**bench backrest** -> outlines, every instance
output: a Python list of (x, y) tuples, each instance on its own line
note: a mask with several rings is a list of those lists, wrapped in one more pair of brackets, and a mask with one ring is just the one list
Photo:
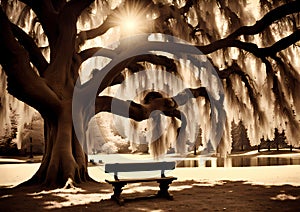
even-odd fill
[(109, 164), (105, 164), (105, 172), (108, 173), (114, 173), (114, 177), (117, 181), (118, 177), (118, 172), (129, 172), (148, 171), (154, 171), (161, 170), (161, 177), (165, 177), (164, 172), (166, 170), (171, 170), (175, 169), (176, 164), (173, 160), (172, 162), (159, 162), (139, 163), (119, 163)]

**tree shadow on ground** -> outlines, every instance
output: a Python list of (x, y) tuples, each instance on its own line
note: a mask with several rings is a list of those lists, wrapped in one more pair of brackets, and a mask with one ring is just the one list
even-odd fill
[(42, 191), (40, 187), (32, 187), (0, 188), (0, 205), (1, 211), (39, 211), (47, 209), (51, 210), (74, 211), (226, 211), (298, 211), (300, 208), (300, 188), (289, 185), (275, 186), (253, 185), (243, 181), (219, 181), (213, 184), (207, 182), (185, 181), (183, 182), (175, 182), (171, 185), (170, 191), (174, 196), (174, 201), (156, 198), (143, 198), (155, 194), (158, 189), (158, 185), (154, 183), (131, 184), (126, 187), (123, 192), (124, 198), (131, 198), (131, 201), (127, 201), (124, 206), (120, 206), (115, 202), (109, 199), (112, 193), (112, 189), (110, 185), (103, 183), (88, 183), (82, 184), (80, 189), (59, 189), (46, 191)]

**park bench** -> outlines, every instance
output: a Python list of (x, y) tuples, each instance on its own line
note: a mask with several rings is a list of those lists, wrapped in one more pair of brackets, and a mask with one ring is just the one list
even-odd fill
[[(106, 182), (112, 185), (114, 193), (110, 198), (114, 200), (120, 205), (124, 205), (124, 199), (121, 195), (122, 187), (129, 183), (149, 182), (156, 181), (159, 185), (160, 189), (154, 197), (160, 197), (168, 199), (173, 201), (173, 197), (168, 191), (169, 186), (172, 182), (178, 178), (169, 176), (169, 177), (165, 176), (165, 170), (171, 170), (175, 169), (176, 162), (151, 162), (147, 163), (123, 163), (105, 164), (105, 173), (114, 173), (114, 180), (106, 180)], [(119, 179), (118, 173), (123, 172), (130, 172), (153, 171), (157, 171), (159, 170), (161, 171), (161, 175), (157, 177), (143, 178), (125, 178)]]

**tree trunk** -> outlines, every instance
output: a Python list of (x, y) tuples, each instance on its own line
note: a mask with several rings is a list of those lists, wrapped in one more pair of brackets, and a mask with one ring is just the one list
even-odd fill
[(73, 130), (72, 113), (72, 108), (71, 101), (67, 101), (63, 103), (62, 111), (56, 114), (52, 114), (55, 118), (44, 117), (45, 153), (42, 160), (41, 166), (34, 176), (24, 184), (41, 184), (50, 187), (63, 187), (73, 186), (73, 183), (79, 183), (84, 182), (90, 179), (87, 172), (87, 156), (84, 152)]

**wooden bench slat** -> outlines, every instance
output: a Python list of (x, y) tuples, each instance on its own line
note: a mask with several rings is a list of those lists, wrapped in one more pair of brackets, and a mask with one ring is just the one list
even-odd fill
[(147, 182), (158, 181), (156, 182), (171, 180), (177, 180), (177, 178), (176, 177), (168, 176), (170, 177), (158, 178), (136, 178), (130, 179), (132, 178), (126, 179), (128, 178), (124, 179), (114, 180), (105, 180), (106, 182), (110, 184), (119, 183), (134, 183), (143, 182)]
[(148, 163), (122, 163), (106, 164), (105, 167), (105, 172), (107, 173), (126, 172), (131, 172), (146, 171), (165, 170), (171, 170), (175, 169), (176, 163), (174, 162), (152, 162)]

